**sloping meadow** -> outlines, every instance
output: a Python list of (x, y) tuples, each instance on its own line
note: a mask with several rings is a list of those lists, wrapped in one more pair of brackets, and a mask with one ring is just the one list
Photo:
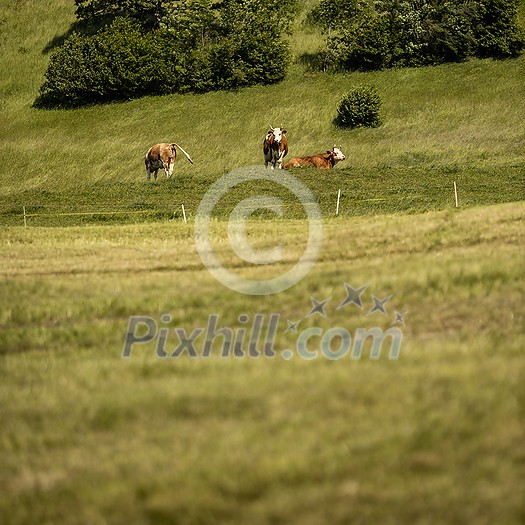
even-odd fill
[[(150, 523), (249, 523), (520, 524), (523, 520), (522, 494), (524, 378), (524, 276), (525, 60), (477, 60), (437, 67), (328, 75), (310, 71), (296, 60), (282, 83), (199, 95), (172, 95), (72, 110), (41, 111), (33, 107), (50, 54), (74, 22), (74, 5), (68, 0), (49, 3), (1, 1), (0, 41), (0, 223), (4, 228), (0, 244), (0, 521), (7, 524)], [(231, 188), (218, 199), (209, 219), (216, 255), (231, 271), (246, 279), (268, 278), (294, 268), (308, 238), (307, 209), (318, 203), (323, 217), (323, 242), (306, 277), (279, 294), (256, 296), (238, 293), (218, 282), (196, 251), (195, 214), (204, 196), (225, 174), (261, 171), (263, 138), (271, 125), (286, 128), (291, 156), (319, 153), (337, 145), (347, 157), (332, 170), (262, 171), (268, 178)], [(346, 131), (332, 125), (338, 102), (354, 85), (374, 85), (382, 99), (382, 126)], [(280, 248), (283, 258), (275, 264), (257, 264), (238, 257), (226, 219), (241, 201), (263, 194), (282, 205), (256, 211), (244, 225), (248, 245), (269, 255)], [(149, 146), (160, 141), (180, 143), (196, 163), (190, 165), (180, 153), (171, 180), (146, 181), (143, 159)], [(313, 51), (322, 40), (300, 26), (292, 38), (296, 49)], [(290, 176), (303, 185), (299, 196), (279, 184)], [(212, 341), (210, 357), (202, 356), (208, 331)]]

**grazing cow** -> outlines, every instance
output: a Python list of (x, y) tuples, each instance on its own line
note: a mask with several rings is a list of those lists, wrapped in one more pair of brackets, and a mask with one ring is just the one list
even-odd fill
[(280, 170), (283, 166), (283, 159), (288, 152), (288, 145), (286, 137), (286, 131), (279, 127), (273, 129), (271, 126), (264, 140), (263, 147), (265, 165), (266, 169), (271, 162), (271, 169), (275, 169), (276, 165), (278, 164)]
[(157, 173), (159, 169), (163, 168), (167, 179), (169, 179), (172, 175), (177, 153), (176, 152), (176, 147), (178, 147), (185, 155), (190, 163), (193, 164), (193, 162), (189, 155), (185, 152), (181, 146), (175, 143), (160, 143), (153, 146), (148, 150), (145, 157), (145, 161), (147, 180), (150, 180), (151, 174), (153, 173), (155, 182), (157, 179)]
[(320, 169), (331, 169), (340, 161), (345, 160), (345, 156), (341, 151), (341, 150), (334, 146), (333, 150), (327, 150), (327, 152), (323, 154), (293, 158), (284, 166), (286, 169), (300, 167), (314, 167)]

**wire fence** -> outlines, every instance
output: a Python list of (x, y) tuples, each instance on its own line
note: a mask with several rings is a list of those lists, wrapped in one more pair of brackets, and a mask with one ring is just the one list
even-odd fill
[[(521, 165), (504, 166), (466, 169), (444, 166), (405, 167), (401, 169), (386, 167), (371, 171), (355, 172), (337, 170), (326, 176), (304, 171), (298, 179), (307, 189), (300, 189), (301, 185), (286, 186), (277, 175), (274, 180), (255, 179), (221, 190), (214, 177), (191, 180), (182, 179), (176, 184), (148, 184), (132, 185), (117, 183), (94, 184), (76, 188), (34, 189), (12, 195), (0, 195), (0, 225), (61, 226), (113, 223), (132, 223), (162, 221), (194, 222), (200, 206), (209, 195), (213, 208), (210, 213), (212, 218), (222, 220), (238, 215), (263, 220), (304, 219), (313, 206), (319, 206), (323, 218), (342, 216), (366, 216), (405, 213), (415, 214), (430, 211), (478, 206), (525, 200), (525, 167)], [(249, 211), (241, 211), (244, 204), (248, 205)]]
[[(262, 196), (254, 209), (253, 205), (245, 208), (254, 212), (256, 216), (264, 218), (297, 218), (309, 206), (319, 206), (324, 218), (346, 215), (356, 215), (414, 210), (439, 209), (445, 207), (459, 207), (458, 187), (455, 181), (452, 185), (434, 187), (431, 195), (421, 191), (407, 190), (403, 194), (374, 197), (363, 195), (354, 195), (347, 189), (327, 192), (316, 196), (316, 200), (308, 202), (306, 196), (296, 195), (296, 200), (277, 203), (271, 197), (266, 202)], [(118, 206), (108, 205), (76, 205), (73, 210), (66, 205), (52, 204), (30, 203), (20, 205), (0, 206), (0, 223), (28, 226), (43, 226), (61, 224), (81, 224), (116, 222), (138, 222), (170, 220), (187, 222), (194, 220), (198, 207), (198, 203), (151, 204), (144, 205), (142, 209), (132, 209), (123, 205)], [(228, 218), (228, 214), (223, 210), (214, 215), (218, 218)], [(435, 196), (436, 191), (445, 197), (436, 202)], [(271, 210), (288, 210), (285, 215)], [(242, 209), (242, 203), (235, 208)]]
[(95, 207), (78, 211), (78, 209), (72, 210), (68, 210), (65, 206), (61, 210), (57, 210), (56, 206), (34, 204), (30, 205), (23, 205), (19, 213), (21, 221), (25, 227), (32, 225), (40, 225), (51, 222), (52, 219), (57, 219), (78, 218), (77, 223), (104, 222), (108, 222), (108, 219), (113, 218), (119, 223), (123, 219), (135, 218), (133, 222), (140, 218), (153, 220), (180, 219), (185, 223), (187, 222), (186, 210), (184, 204), (177, 205), (170, 207), (162, 206), (158, 206), (147, 209), (138, 210)]

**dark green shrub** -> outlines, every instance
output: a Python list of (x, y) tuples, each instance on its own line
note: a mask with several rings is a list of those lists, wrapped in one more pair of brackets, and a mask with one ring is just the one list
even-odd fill
[(475, 46), (471, 21), (474, 11), (472, 2), (457, 1), (425, 0), (419, 6), (414, 3), (403, 2), (385, 17), (387, 30), (390, 36), (391, 45), (389, 61), (389, 67), (413, 67), (461, 61), (474, 52)]
[(96, 40), (74, 32), (51, 57), (45, 76), (45, 80), (40, 89), (40, 95), (37, 99), (35, 105), (39, 107), (47, 107), (76, 106), (96, 100), (104, 95), (110, 75)]
[(289, 62), (290, 56), (288, 44), (282, 39), (282, 35), (290, 30), (295, 0), (266, 0), (262, 3), (258, 0), (222, 0), (221, 15), (216, 24), (215, 48), (213, 53), (214, 73), (217, 84), (220, 88), (234, 88), (261, 83), (265, 84), (277, 82), (284, 78)]
[(374, 87), (360, 86), (351, 90), (341, 101), (338, 107), (335, 122), (337, 126), (345, 128), (366, 127), (377, 127), (381, 124), (380, 111), (381, 99)]
[(507, 58), (517, 57), (525, 47), (525, 38), (524, 31), (518, 26), (517, 17), (518, 0), (477, 0), (473, 23), (475, 37), (477, 45), (476, 52), (478, 57)]
[(167, 37), (160, 32), (143, 33), (139, 25), (129, 19), (117, 18), (109, 27), (93, 36), (82, 35), (75, 33), (69, 37), (59, 49), (52, 55), (36, 105), (42, 107), (68, 107), (119, 100), (127, 100), (153, 92), (160, 93), (170, 92), (184, 84), (185, 72), (181, 64), (177, 63), (169, 49)]
[[(264, 4), (257, 0), (179, 0), (175, 2), (153, 2), (149, 0), (113, 0), (107, 3), (100, 0), (76, 0), (78, 16), (82, 15), (82, 23), (90, 24), (85, 34), (74, 33), (52, 55), (38, 99), (34, 104), (38, 107), (68, 107), (169, 93), (202, 92), (218, 89), (230, 89), (257, 84), (278, 82), (284, 78), (290, 58), (288, 45), (282, 38), (282, 33), (289, 30), (295, 0), (265, 0)], [(142, 13), (150, 12), (154, 4), (161, 15), (156, 28), (135, 19)], [(122, 12), (129, 12), (129, 17), (116, 16)]]

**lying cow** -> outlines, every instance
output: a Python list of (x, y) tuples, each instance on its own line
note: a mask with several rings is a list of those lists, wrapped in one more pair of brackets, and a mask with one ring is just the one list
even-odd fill
[(263, 147), (265, 165), (266, 169), (271, 162), (271, 169), (275, 169), (276, 165), (278, 164), (280, 170), (283, 166), (283, 158), (288, 154), (288, 145), (286, 137), (286, 131), (279, 127), (275, 128), (270, 127), (270, 128), (264, 140)]
[(169, 179), (172, 175), (177, 153), (176, 152), (176, 147), (178, 147), (184, 154), (192, 165), (193, 162), (189, 155), (185, 152), (181, 146), (175, 143), (162, 143), (153, 145), (147, 152), (145, 158), (145, 162), (147, 177), (149, 181), (152, 173), (156, 182), (157, 178), (157, 173), (159, 169), (163, 168), (167, 179)]
[(283, 166), (287, 169), (299, 167), (314, 167), (320, 169), (332, 169), (337, 163), (337, 162), (345, 160), (345, 156), (341, 151), (341, 150), (334, 146), (333, 150), (327, 150), (327, 152), (323, 154), (293, 158)]

